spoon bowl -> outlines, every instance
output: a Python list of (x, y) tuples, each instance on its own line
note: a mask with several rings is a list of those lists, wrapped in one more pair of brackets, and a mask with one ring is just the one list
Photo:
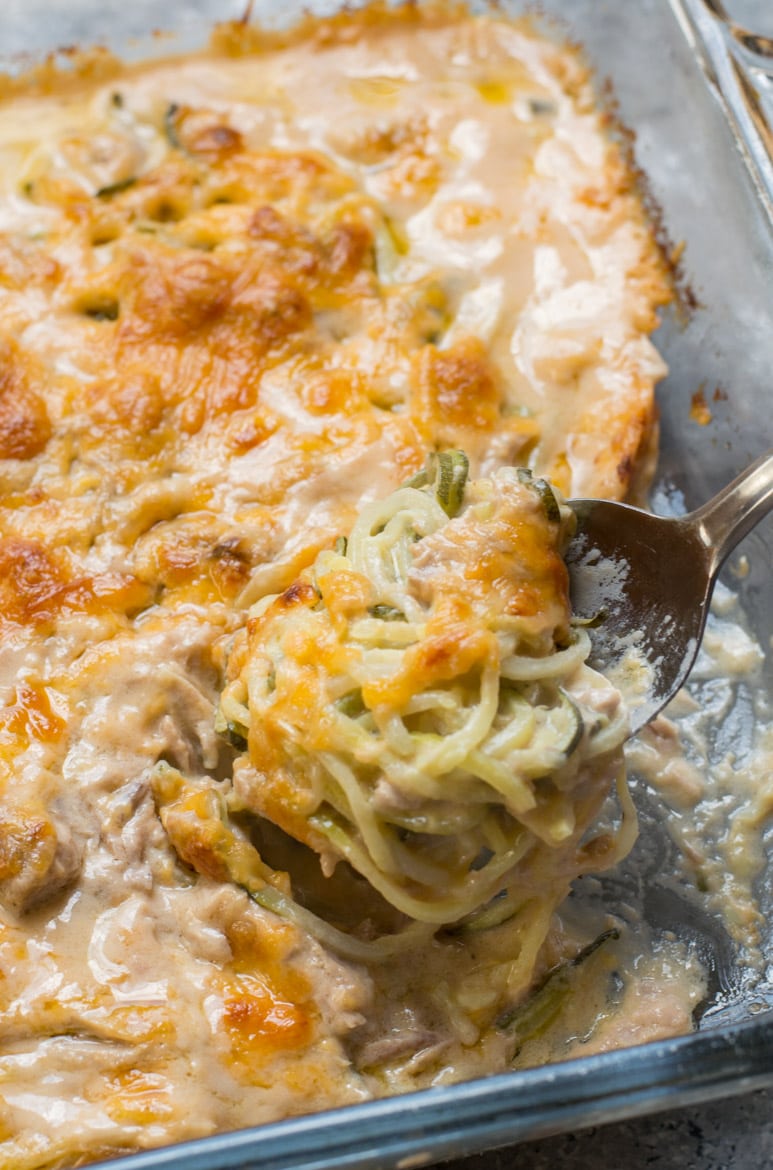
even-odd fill
[(577, 519), (577, 528), (564, 556), (569, 570), (573, 610), (578, 619), (587, 623), (592, 645), (589, 664), (610, 677), (621, 690), (629, 708), (631, 735), (637, 732), (661, 710), (685, 682), (700, 647), (715, 581), (725, 559), (741, 540), (773, 506), (773, 451), (769, 451), (701, 508), (680, 517), (662, 517), (632, 506), (604, 500), (585, 499), (568, 501)]

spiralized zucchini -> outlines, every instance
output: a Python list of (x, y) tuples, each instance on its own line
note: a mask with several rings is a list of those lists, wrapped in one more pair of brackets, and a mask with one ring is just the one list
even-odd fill
[[(364, 507), (347, 538), (321, 555), (285, 594), (264, 598), (253, 606), (232, 651), (217, 724), (234, 745), (246, 742), (247, 753), (235, 770), (229, 810), (265, 818), (319, 853), (323, 877), (344, 859), (409, 923), (470, 930), (501, 922), (538, 898), (548, 913), (536, 916), (544, 938), (552, 911), (578, 874), (610, 865), (629, 849), (636, 829), (621, 770), (621, 748), (628, 726), (616, 691), (584, 663), (590, 645), (585, 631), (571, 627), (566, 570), (560, 555), (573, 517), (544, 481), (533, 481), (528, 471), (501, 470), (491, 479), (467, 484), (467, 462), (462, 452), (444, 452), (406, 486)], [(616, 827), (593, 828), (616, 780), (622, 808)]]

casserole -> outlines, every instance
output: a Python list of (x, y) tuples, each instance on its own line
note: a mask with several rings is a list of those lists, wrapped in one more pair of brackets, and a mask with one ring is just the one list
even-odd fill
[[(679, 334), (674, 333), (674, 337), (676, 338), (673, 343), (677, 351), (676, 355), (677, 359), (678, 359), (680, 347), (684, 345), (684, 338), (689, 336), (689, 328), (692, 328), (692, 324), (685, 333)], [(610, 31), (614, 26), (614, 22), (615, 21), (611, 20), (605, 23), (603, 31), (603, 34), (605, 37), (610, 35)], [(674, 405), (674, 401), (679, 402), (679, 395), (677, 394), (671, 398), (669, 408), (672, 412), (678, 408)], [(586, 30), (588, 34), (590, 51), (593, 52), (593, 33), (590, 28)], [(693, 394), (697, 394), (700, 389), (700, 386), (695, 387), (693, 383), (693, 387), (689, 390), (690, 401)], [(758, 221), (754, 219), (754, 211), (750, 217), (751, 229), (759, 225)], [(737, 193), (734, 188), (733, 191), (728, 193), (728, 199), (731, 203), (735, 197)], [(670, 352), (671, 345), (670, 340), (666, 335), (666, 339), (665, 343), (666, 347)], [(720, 459), (717, 459), (716, 462), (717, 469), (721, 469), (722, 464)], [(735, 183), (739, 183), (738, 177), (734, 175), (732, 179), (727, 181), (731, 181)], [(678, 360), (676, 363), (672, 357), (672, 366), (678, 370)], [(358, 1122), (352, 1120), (352, 1124), (355, 1130), (356, 1130)], [(718, 404), (722, 402), (721, 394), (717, 399)], [(682, 394), (682, 405), (684, 405), (684, 391)], [(652, 29), (651, 27), (646, 30), (652, 35)], [(460, 1103), (463, 1097), (463, 1093), (458, 1099)], [(705, 1049), (699, 1049), (700, 1052), (705, 1054)], [(494, 1086), (488, 1086), (493, 1092)], [(266, 1140), (270, 1140), (270, 1135), (266, 1136)], [(662, 18), (664, 21), (667, 17), (664, 15)], [(264, 1145), (263, 1150), (265, 1154), (266, 1148)], [(717, 408), (716, 413), (719, 414), (719, 408)], [(678, 1047), (675, 1051), (682, 1051)], [(599, 25), (595, 25), (596, 29), (598, 30)], [(715, 344), (716, 342), (716, 333), (715, 335)], [(243, 1158), (243, 1152), (240, 1156)], [(702, 91), (696, 90), (697, 93)], [(685, 352), (681, 349), (682, 354)], [(736, 375), (738, 372), (736, 368)], [(656, 178), (654, 182), (657, 182)], [(676, 215), (675, 218), (679, 218)], [(735, 333), (733, 336), (737, 336)], [(753, 574), (754, 570), (753, 568), (752, 572)], [(710, 1091), (707, 1088), (706, 1091)], [(423, 1106), (419, 1107), (423, 1109)], [(719, 199), (717, 201), (719, 204)], [(695, 355), (690, 355), (693, 357)], [(650, 16), (653, 14), (649, 14)], [(727, 458), (725, 461), (727, 462)], [(678, 484), (675, 486), (679, 486)], [(432, 1104), (430, 1101), (430, 1105)], [(440, 1152), (439, 1150), (436, 1152)], [(262, 1154), (259, 1156), (263, 1156)], [(586, 1074), (587, 1076), (587, 1069)]]

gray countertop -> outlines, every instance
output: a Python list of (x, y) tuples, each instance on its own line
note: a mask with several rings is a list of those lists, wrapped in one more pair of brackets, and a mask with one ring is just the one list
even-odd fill
[(773, 1166), (773, 1091), (762, 1091), (696, 1106), (656, 1114), (636, 1120), (595, 1127), (444, 1163), (444, 1170), (552, 1170), (557, 1166), (562, 1170), (618, 1170), (755, 1170)]

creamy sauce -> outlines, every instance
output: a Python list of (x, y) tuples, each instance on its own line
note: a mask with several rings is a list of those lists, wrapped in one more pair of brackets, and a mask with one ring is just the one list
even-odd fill
[(773, 726), (763, 674), (764, 652), (749, 631), (737, 595), (721, 585), (717, 588), (703, 644), (688, 684), (667, 709), (628, 746), (629, 768), (646, 780), (662, 800), (665, 823), (678, 851), (672, 879), (701, 894), (696, 903), (718, 916), (740, 954), (748, 981), (764, 972), (767, 925), (760, 899), (766, 856), (763, 836), (771, 811), (770, 775), (773, 762)]
[[(602, 945), (577, 971), (575, 1006), (588, 996), (583, 1021), (571, 1013), (545, 1041), (506, 1019), (529, 985), (508, 983), (519, 942), (515, 927), (432, 941), (413, 962), (372, 971), (343, 962), (230, 886), (180, 867), (157, 817), (148, 776), (159, 758), (218, 783), (232, 770), (231, 752), (212, 730), (229, 644), (252, 600), (287, 587), (368, 501), (387, 494), (421, 466), (428, 448), (463, 446), (477, 475), (517, 462), (549, 476), (568, 494), (623, 496), (652, 444), (654, 383), (664, 368), (648, 337), (670, 292), (632, 179), (597, 110), (584, 68), (574, 53), (507, 21), (407, 17), (314, 26), (302, 39), (255, 54), (231, 31), (230, 51), (113, 74), (105, 83), (59, 81), (48, 95), (18, 93), (0, 109), (0, 788), (0, 1011), (0, 1163), (22, 1170), (148, 1147), (531, 1062), (686, 1030), (701, 979), (682, 943), (666, 940), (639, 961), (629, 939)], [(537, 983), (611, 924), (605, 911), (555, 921), (533, 974)], [(697, 779), (653, 747), (665, 789), (689, 804)], [(746, 897), (756, 862), (736, 860), (733, 872)], [(749, 647), (738, 641), (734, 662), (749, 661)], [(654, 986), (670, 989), (652, 1012)]]

